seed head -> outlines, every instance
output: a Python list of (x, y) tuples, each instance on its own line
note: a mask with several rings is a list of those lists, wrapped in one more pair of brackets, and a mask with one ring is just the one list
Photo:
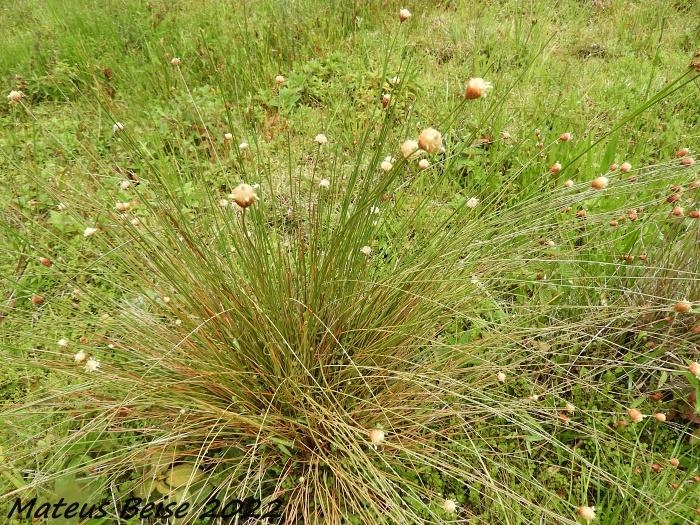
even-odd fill
[(233, 137), (232, 133), (228, 132), (227, 131), (224, 135), (224, 140), (227, 142), (231, 142), (233, 138)]
[(323, 134), (317, 134), (314, 139), (314, 141), (320, 145), (324, 145), (327, 144), (328, 140), (326, 136)]
[(654, 414), (654, 417), (656, 421), (662, 423), (666, 421), (666, 415), (663, 413), (659, 412)]
[(628, 173), (632, 168), (631, 164), (628, 162), (623, 162), (619, 167), (620, 172), (624, 173)]
[(41, 264), (47, 267), (51, 267), (52, 266), (52, 262), (49, 258), (43, 257), (39, 257), (38, 260)]
[(681, 158), (689, 154), (690, 150), (688, 150), (690, 149), (685, 147), (678, 150), (675, 155), (677, 158)]
[(684, 208), (680, 206), (676, 206), (672, 209), (671, 214), (675, 217), (683, 217), (684, 215)]
[(369, 431), (369, 438), (372, 444), (377, 445), (382, 444), (385, 440), (385, 434), (383, 430), (374, 428)]
[(399, 18), (402, 23), (406, 21), (411, 18), (412, 15), (408, 9), (402, 8), (399, 12)]
[(177, 67), (179, 67), (181, 64), (181, 59), (178, 57), (173, 57), (170, 62), (172, 66)]
[(612, 227), (617, 227), (618, 225), (618, 221), (614, 219), (610, 221), (609, 225)]
[(695, 161), (693, 157), (685, 157), (681, 159), (680, 164), (683, 166), (688, 167), (694, 165)]
[(369, 246), (366, 245), (360, 248), (360, 252), (366, 256), (370, 256), (372, 252), (372, 248)]
[(700, 218), (700, 210), (692, 210), (688, 213), (688, 217), (691, 218), (696, 219)]
[(584, 520), (589, 523), (595, 519), (595, 506), (588, 507), (590, 506), (580, 506), (578, 509), (578, 513), (580, 517)]
[(564, 182), (564, 187), (569, 188), (573, 187), (574, 185), (574, 181), (570, 179), (569, 179)]
[(688, 368), (689, 372), (695, 376), (696, 378), (700, 379), (700, 363), (696, 362), (691, 362), (688, 366)]
[(326, 189), (330, 187), (330, 180), (328, 179), (322, 179), (319, 183), (319, 187), (322, 188)]
[(126, 201), (124, 202), (117, 202), (115, 205), (115, 209), (118, 211), (122, 212), (127, 211), (130, 207), (130, 202)]
[(609, 168), (609, 170), (613, 172), (617, 170), (618, 168), (618, 164), (614, 163), (612, 163)]
[(88, 372), (96, 372), (100, 367), (101, 366), (99, 361), (91, 357), (89, 358), (88, 358), (85, 364), (85, 371)]
[(674, 306), (674, 310), (678, 313), (688, 313), (692, 311), (692, 303), (684, 299), (685, 300), (678, 301)]
[(418, 142), (414, 140), (408, 139), (403, 142), (400, 149), (402, 154), (405, 159), (415, 158), (419, 153), (420, 148)]
[(85, 238), (92, 236), (96, 233), (97, 233), (98, 229), (94, 227), (86, 227), (83, 234)]
[(79, 363), (84, 362), (87, 357), (87, 353), (83, 350), (79, 350), (74, 356), (74, 361), (75, 363)]
[(567, 142), (571, 140), (572, 138), (572, 133), (570, 132), (564, 132), (566, 133), (562, 133), (559, 138), (559, 141), (563, 142)]
[(675, 468), (679, 466), (680, 462), (677, 458), (674, 457), (669, 460), (670, 465)]
[(381, 162), (380, 167), (381, 170), (386, 172), (390, 171), (393, 167), (393, 165), (391, 157), (387, 157)]
[(7, 97), (10, 104), (15, 104), (19, 103), (24, 96), (24, 92), (17, 90), (11, 90)]
[(112, 128), (114, 133), (120, 132), (124, 130), (125, 128), (124, 124), (120, 122), (115, 122), (115, 123)]
[(429, 168), (430, 166), (430, 162), (426, 159), (421, 159), (418, 164), (419, 168), (424, 170)]
[(607, 188), (609, 183), (609, 179), (608, 178), (603, 176), (599, 176), (592, 181), (591, 186), (593, 189), (597, 190), (601, 190)]
[(57, 340), (57, 345), (62, 348), (65, 348), (69, 346), (69, 341), (65, 338), (61, 338), (58, 342)]
[(232, 191), (231, 197), (236, 204), (240, 207), (244, 209), (250, 206), (257, 200), (257, 196), (254, 188), (246, 183), (241, 183)]
[(470, 197), (467, 201), (465, 205), (471, 209), (477, 208), (476, 207), (479, 203), (479, 199), (478, 199), (475, 197)]
[(430, 127), (423, 130), (419, 136), (418, 143), (419, 148), (430, 154), (437, 153), (443, 149), (442, 142), (442, 136), (440, 132), (433, 128)]
[(285, 77), (281, 75), (277, 75), (274, 80), (276, 85), (279, 86), (285, 82)]
[(578, 218), (585, 218), (587, 214), (585, 209), (580, 209), (582, 210), (577, 211), (576, 216)]
[(140, 219), (136, 217), (132, 219), (131, 219), (130, 223), (134, 226), (136, 226), (140, 225)]
[(130, 180), (125, 180), (127, 179), (120, 181), (120, 189), (125, 190), (126, 190), (130, 188), (132, 184)]
[(627, 412), (629, 417), (630, 418), (632, 422), (637, 423), (641, 422), (644, 418), (645, 416), (638, 410), (633, 408), (629, 408)]
[(500, 382), (505, 382), (506, 380), (506, 375), (504, 372), (500, 371), (497, 374), (497, 380)]
[(467, 81), (465, 93), (465, 97), (470, 100), (481, 98), (485, 98), (489, 92), (493, 87), (492, 83), (484, 80), (483, 78), (475, 77), (476, 78), (471, 78)]
[(384, 108), (388, 107), (391, 101), (391, 95), (387, 93), (383, 93), (381, 97), (381, 103)]
[(571, 414), (573, 414), (574, 413), (576, 408), (575, 407), (572, 403), (568, 402), (567, 402), (565, 406), (565, 410)]
[(445, 499), (442, 506), (444, 511), (448, 513), (455, 513), (456, 511), (457, 506), (455, 501), (451, 499)]
[[(553, 174), (558, 174), (562, 169), (562, 165), (557, 161), (549, 168), (549, 172)], [(573, 182), (572, 180), (572, 184), (573, 186)]]

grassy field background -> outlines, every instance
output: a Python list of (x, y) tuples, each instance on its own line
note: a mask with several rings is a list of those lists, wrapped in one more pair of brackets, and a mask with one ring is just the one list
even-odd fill
[[(692, 161), (700, 136), (700, 3), (588, 0), (397, 3), (385, 1), (22, 1), (0, 5), (0, 75), (6, 92), (20, 90), (24, 98), (0, 104), (0, 211), (0, 353), (0, 515), (18, 496), (122, 501), (135, 494), (155, 501), (167, 495), (198, 504), (215, 488), (223, 500), (256, 496), (266, 505), (281, 497), (284, 523), (583, 523), (595, 506), (595, 523), (695, 523), (700, 507), (698, 355), (700, 297), (698, 164)], [(424, 155), (426, 170), (399, 148), (429, 126), (441, 131), (443, 151)], [(255, 185), (258, 201), (244, 212), (233, 204), (239, 183)], [(494, 84), (486, 98), (464, 100), (466, 82), (476, 76)], [(110, 515), (83, 523), (138, 523)], [(84, 369), (87, 356), (101, 364), (94, 372)], [(603, 191), (590, 186), (599, 175), (607, 178)], [(399, 8), (408, 8), (413, 16), (400, 23)]]

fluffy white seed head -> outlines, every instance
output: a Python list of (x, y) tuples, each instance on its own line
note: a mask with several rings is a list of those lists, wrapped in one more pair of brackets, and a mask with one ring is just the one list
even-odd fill
[(418, 142), (412, 139), (408, 139), (403, 142), (400, 149), (403, 157), (407, 159), (413, 158), (417, 156), (420, 148)]
[(690, 313), (692, 310), (692, 303), (684, 299), (685, 300), (678, 301), (674, 306), (674, 310), (678, 313)]
[(87, 353), (83, 350), (79, 350), (74, 356), (74, 362), (77, 363), (81, 363), (87, 359)]
[(471, 100), (486, 97), (488, 93), (493, 87), (492, 83), (484, 80), (483, 78), (476, 77), (468, 79), (465, 91), (465, 97)]
[(641, 422), (644, 418), (645, 417), (639, 410), (632, 408), (631, 408), (627, 410), (629, 418), (633, 421), (631, 422), (637, 423)]
[(600, 176), (596, 178), (591, 182), (591, 187), (596, 190), (601, 190), (607, 188), (609, 184), (609, 179), (604, 176)]
[(448, 513), (455, 513), (457, 508), (456, 502), (454, 500), (450, 499), (445, 499), (442, 506), (444, 511)]
[(84, 237), (90, 237), (97, 233), (98, 229), (94, 227), (86, 227), (83, 233)]
[(314, 139), (314, 141), (320, 145), (324, 145), (327, 144), (328, 140), (325, 134), (317, 134)]
[(428, 169), (430, 166), (430, 162), (426, 159), (421, 159), (418, 164), (419, 168), (423, 170)]
[(689, 372), (695, 376), (696, 378), (700, 379), (700, 363), (698, 362), (691, 362), (688, 366), (688, 368)]
[(8, 100), (11, 104), (15, 104), (19, 103), (24, 96), (23, 92), (18, 90), (13, 90), (7, 95)]
[(437, 153), (443, 149), (441, 133), (435, 129), (430, 127), (423, 130), (419, 136), (418, 143), (419, 148), (430, 154)]
[(101, 365), (99, 361), (91, 357), (89, 358), (88, 358), (85, 364), (85, 370), (88, 372), (95, 372), (99, 369)]
[(583, 506), (578, 507), (578, 513), (580, 517), (589, 523), (595, 519), (595, 507)]
[(171, 65), (175, 67), (179, 67), (181, 64), (181, 60), (179, 57), (175, 57), (171, 59)]
[(382, 444), (385, 440), (385, 434), (383, 430), (374, 428), (369, 431), (369, 439), (372, 444), (377, 445)]
[(322, 188), (326, 189), (330, 187), (330, 180), (328, 179), (323, 179), (319, 182), (319, 186)]
[(244, 209), (252, 205), (257, 199), (257, 195), (254, 188), (248, 184), (242, 183), (237, 186), (232, 192), (231, 197), (237, 205)]

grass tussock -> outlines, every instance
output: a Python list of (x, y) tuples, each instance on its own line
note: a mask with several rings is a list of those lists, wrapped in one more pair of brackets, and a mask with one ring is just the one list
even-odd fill
[[(423, 103), (431, 95), (417, 81), (421, 56), (410, 46), (412, 17), (396, 17), (376, 73), (348, 104), (366, 109), (357, 119), (338, 98), (326, 69), (348, 72), (331, 57), (308, 61), (302, 71), (276, 80), (270, 63), (266, 87), (250, 76), (231, 82), (222, 66), (209, 87), (191, 81), (212, 57), (199, 47), (201, 63), (173, 53), (158, 62), (174, 91), (172, 112), (157, 131), (123, 116), (109, 93), (74, 82), (70, 95), (101, 102), (103, 141), (42, 128), (66, 163), (48, 180), (39, 167), (26, 177), (28, 187), (41, 188), (43, 201), (30, 205), (18, 194), (4, 210), (3, 240), (20, 262), (8, 280), (14, 287), (0, 323), (12, 380), (22, 394), (7, 400), (1, 414), (7, 435), (4, 502), (34, 494), (50, 499), (79, 493), (95, 501), (110, 495), (109, 520), (127, 499), (190, 501), (189, 524), (217, 500), (259, 498), (263, 515), (279, 508), (282, 523), (581, 523), (690, 523), (696, 506), (698, 397), (697, 351), (698, 325), (698, 171), (690, 151), (627, 166), (617, 150), (621, 130), (697, 86), (697, 72), (687, 69), (600, 131), (533, 130), (514, 138), (506, 131), (504, 112), (547, 52), (545, 39), (537, 52), (520, 47), (518, 75), (491, 86), (464, 75), (458, 94), (426, 122)], [(42, 99), (32, 93), (12, 101), (10, 114), (18, 130), (43, 123)], [(360, 14), (340, 26), (322, 25), (324, 38), (351, 40)], [(346, 107), (307, 131), (303, 120), (318, 108)], [(248, 12), (235, 31), (265, 26), (267, 11)], [(269, 50), (273, 44), (261, 37), (234, 52)], [(228, 123), (213, 117), (225, 107)], [(306, 34), (305, 25), (286, 29)]]

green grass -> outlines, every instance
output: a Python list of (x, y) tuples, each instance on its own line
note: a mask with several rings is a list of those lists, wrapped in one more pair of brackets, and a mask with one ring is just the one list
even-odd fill
[[(596, 505), (596, 523), (693, 523), (698, 508), (698, 380), (687, 369), (698, 357), (700, 281), (697, 257), (698, 164), (686, 168), (674, 154), (680, 147), (698, 148), (698, 73), (689, 67), (700, 31), (700, 7), (692, 3), (605, 1), (378, 3), (305, 0), (297, 2), (122, 2), (17, 2), (0, 8), (7, 28), (0, 37), (0, 79), (26, 95), (20, 104), (0, 104), (0, 171), (7, 188), (0, 195), (1, 348), (0, 389), (0, 512), (5, 516), (14, 498), (75, 499), (177, 498), (193, 503), (192, 520), (214, 488), (223, 500), (256, 496), (266, 505), (281, 497), (284, 523), (581, 523), (576, 508)], [(402, 157), (398, 146), (430, 126), (442, 131), (445, 151), (431, 156), (428, 170)], [(242, 213), (229, 203), (240, 182), (257, 185), (258, 200)], [(483, 77), (495, 85), (486, 99), (464, 100), (464, 87), (469, 77)], [(72, 356), (80, 350), (100, 361), (100, 370), (89, 374)], [(589, 183), (602, 173), (611, 180), (606, 191), (594, 191)], [(683, 298), (695, 304), (690, 314), (673, 311)], [(386, 441), (373, 446), (368, 433), (379, 427)], [(630, 407), (648, 416), (639, 424), (629, 421)], [(634, 168), (626, 174), (608, 168), (625, 160)], [(399, 7), (411, 8), (413, 18), (400, 25)], [(445, 498), (456, 501), (457, 513), (444, 512)], [(391, 171), (378, 169), (385, 157), (395, 157)], [(683, 206), (684, 217), (671, 216), (673, 206)], [(318, 132), (329, 138), (323, 146), (313, 141)], [(564, 168), (556, 175), (548, 171), (557, 160)], [(114, 515), (88, 523), (115, 523)]]

